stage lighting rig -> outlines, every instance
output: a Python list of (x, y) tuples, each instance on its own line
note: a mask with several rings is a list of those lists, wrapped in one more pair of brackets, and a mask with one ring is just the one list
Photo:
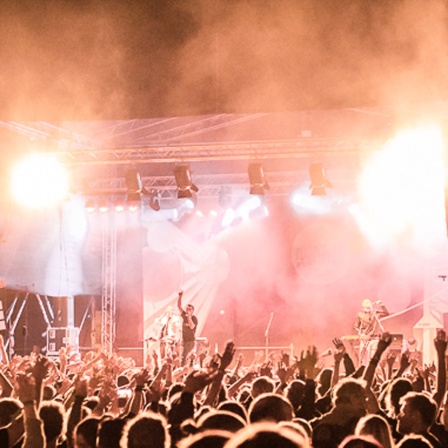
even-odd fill
[(322, 163), (318, 162), (319, 163), (312, 163), (309, 168), (309, 172), (311, 181), (310, 187), (312, 196), (322, 196), (326, 195), (326, 188), (332, 188), (332, 183), (327, 179), (326, 175), (325, 170)]
[(179, 165), (175, 167), (174, 172), (175, 179), (178, 191), (177, 194), (178, 199), (189, 198), (193, 198), (193, 193), (199, 192), (198, 188), (192, 181), (190, 170), (188, 166), (184, 165)]
[(270, 189), (269, 185), (266, 180), (263, 168), (261, 163), (250, 163), (248, 167), (248, 173), (250, 185), (250, 195), (264, 195), (266, 190)]

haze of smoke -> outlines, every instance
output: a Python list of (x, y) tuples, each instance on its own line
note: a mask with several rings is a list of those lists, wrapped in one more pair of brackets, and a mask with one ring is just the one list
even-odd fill
[(442, 56), (447, 53), (448, 39), (446, 27), (447, 5), (443, 0), (386, 2), (332, 1), (305, 1), (259, 2), (247, 0), (235, 2), (206, 1), (129, 3), (111, 2), (104, 6), (83, 2), (56, 8), (54, 2), (26, 2), (5, 6), (2, 15), (5, 25), (0, 32), (5, 51), (2, 57), (2, 81), (0, 86), (4, 116), (34, 118), (45, 117), (73, 119), (115, 117), (120, 118), (236, 111), (241, 112), (316, 109), (374, 105), (402, 106), (445, 97), (448, 63)]

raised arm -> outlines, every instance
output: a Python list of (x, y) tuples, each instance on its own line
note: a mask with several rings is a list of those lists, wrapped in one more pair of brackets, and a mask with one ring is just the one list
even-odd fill
[(216, 399), (219, 393), (219, 391), (222, 385), (222, 380), (225, 374), (225, 371), (232, 361), (235, 353), (235, 347), (233, 341), (229, 341), (226, 345), (224, 352), (220, 358), (220, 364), (217, 372), (211, 383), (211, 386), (208, 392), (205, 400), (203, 405), (208, 405), (214, 407), (216, 403)]
[(437, 385), (436, 391), (433, 397), (440, 407), (446, 391), (446, 364), (445, 355), (447, 347), (447, 342), (446, 333), (443, 329), (439, 329), (437, 333), (434, 343), (437, 354)]
[(18, 397), (23, 405), (22, 413), (23, 417), (25, 432), (25, 436), (23, 446), (25, 448), (43, 448), (45, 444), (44, 439), (43, 422), (39, 419), (36, 404), (36, 393), (34, 381), (32, 377), (24, 375), (18, 375), (16, 378), (15, 390)]
[(382, 355), (385, 351), (392, 341), (390, 334), (386, 332), (382, 336), (378, 343), (377, 348), (366, 369), (364, 373), (363, 378), (367, 383), (366, 388), (370, 389), (373, 382), (375, 371), (378, 364)]
[(4, 339), (2, 335), (0, 333), (0, 349), (1, 363), (6, 364), (10, 363), (9, 362), (9, 359), (7, 353), (6, 348), (4, 344)]
[(182, 314), (184, 311), (182, 307), (182, 301), (183, 291), (181, 290), (179, 290), (178, 294), (177, 305), (179, 312)]

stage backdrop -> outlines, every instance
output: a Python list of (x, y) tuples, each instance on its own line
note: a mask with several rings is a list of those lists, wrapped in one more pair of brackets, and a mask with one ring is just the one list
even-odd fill
[[(340, 211), (322, 216), (296, 214), (288, 205), (286, 200), (269, 202), (269, 216), (242, 222), (236, 226), (225, 229), (210, 225), (211, 231), (206, 232), (193, 215), (176, 223), (162, 220), (146, 223), (148, 246), (143, 249), (143, 310), (145, 349), (151, 349), (153, 345), (149, 338), (157, 339), (160, 329), (157, 320), (170, 305), (176, 310), (177, 293), (181, 288), (184, 292), (183, 304), (193, 302), (199, 322), (197, 336), (208, 338), (212, 348), (221, 350), (228, 339), (233, 339), (242, 350), (249, 351), (248, 347), (278, 346), (287, 348), (292, 344), (296, 353), (314, 343), (323, 351), (331, 346), (331, 338), (354, 334), (353, 322), (363, 300), (367, 298), (373, 301), (382, 300), (393, 314), (404, 310), (421, 299), (422, 289), (422, 267), (419, 255), (413, 247), (402, 241), (378, 249), (372, 246), (349, 213)], [(412, 311), (396, 321), (389, 320), (387, 330), (409, 336), (422, 311)]]

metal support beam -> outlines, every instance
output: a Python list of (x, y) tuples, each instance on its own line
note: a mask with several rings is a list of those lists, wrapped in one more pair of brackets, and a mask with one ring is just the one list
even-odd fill
[(102, 319), (101, 344), (102, 348), (106, 353), (110, 354), (114, 351), (115, 333), (116, 295), (116, 229), (115, 225), (114, 214), (107, 214), (103, 216), (102, 228), (103, 232), (102, 237)]

